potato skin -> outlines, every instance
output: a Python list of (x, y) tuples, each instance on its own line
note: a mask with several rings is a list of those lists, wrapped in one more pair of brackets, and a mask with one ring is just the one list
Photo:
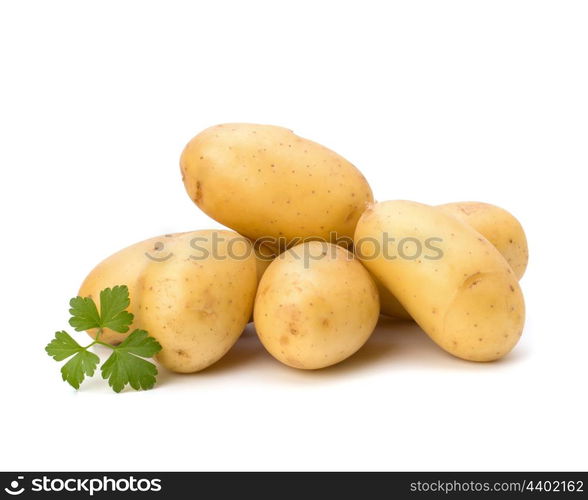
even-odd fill
[(439, 210), (458, 219), (472, 227), (492, 243), (508, 262), (518, 279), (520, 280), (524, 274), (528, 263), (528, 247), (525, 233), (519, 221), (507, 211), (497, 206), (480, 202), (457, 202), (436, 206)]
[(352, 238), (356, 223), (367, 204), (373, 201), (373, 195), (366, 180), (356, 167), (334, 152), (314, 142), (297, 136), (290, 130), (277, 126), (236, 123), (219, 125), (205, 130), (191, 140), (182, 153), (180, 163), (183, 180), (190, 198), (207, 214), (224, 225), (254, 240), (265, 237), (284, 238), (289, 245), (299, 238), (319, 237), (329, 241), (330, 233), (335, 231), (338, 236)]
[(398, 300), (378, 279), (374, 277), (374, 280), (378, 289), (381, 307), (381, 314), (392, 317), (405, 320), (413, 320), (410, 315)]
[[(506, 261), (494, 246), (471, 227), (433, 207), (409, 201), (389, 201), (373, 205), (362, 215), (355, 232), (356, 251), (363, 263), (399, 301), (426, 333), (442, 348), (459, 358), (475, 361), (489, 361), (498, 359), (507, 354), (519, 340), (524, 324), (524, 300), (515, 275)], [(421, 242), (431, 237), (442, 238), (437, 245), (444, 252), (440, 259), (420, 257), (413, 259), (401, 258), (396, 244), (404, 238), (415, 238)], [(382, 249), (385, 232), (397, 239), (388, 248), (388, 259), (381, 250), (374, 253), (375, 241)]]
[[(85, 280), (80, 290), (80, 296), (91, 296), (99, 303), (99, 293), (103, 288), (126, 284), (129, 288), (131, 303), (129, 309), (135, 316), (132, 328), (146, 329), (163, 347), (157, 359), (168, 369), (179, 372), (195, 372), (210, 366), (224, 355), (241, 334), (251, 316), (258, 278), (266, 264), (260, 261), (248, 240), (231, 231), (205, 230), (155, 237), (136, 244), (113, 255), (98, 265)], [(101, 337), (102, 341), (114, 344), (122, 342), (128, 335), (106, 330)], [(212, 256), (213, 237), (224, 238), (217, 245), (219, 259)], [(233, 258), (227, 255), (227, 245), (232, 245)], [(194, 248), (194, 238), (198, 238), (197, 244), (200, 250)], [(208, 251), (210, 255), (204, 259), (204, 251)], [(95, 331), (89, 331), (90, 336), (95, 336)]]
[[(100, 305), (100, 293), (103, 289), (120, 285), (125, 285), (129, 288), (130, 304), (128, 311), (135, 315), (135, 320), (131, 328), (138, 328), (137, 323), (138, 280), (150, 262), (149, 255), (156, 259), (164, 259), (168, 254), (167, 248), (169, 244), (179, 234), (169, 234), (151, 238), (132, 245), (112, 255), (101, 262), (90, 272), (83, 282), (78, 293), (79, 296), (93, 298), (99, 309)], [(120, 344), (129, 334), (122, 334), (105, 328), (101, 336), (101, 341), (114, 345)], [(87, 331), (91, 337), (95, 338), (96, 330)]]
[[(518, 279), (522, 278), (526, 269), (528, 261), (528, 247), (525, 232), (517, 219), (507, 211), (497, 206), (480, 202), (456, 202), (437, 206), (436, 208), (458, 219), (472, 227), (491, 243), (502, 255), (510, 265)], [(382, 314), (405, 319), (413, 319), (396, 298), (380, 283), (376, 280), (380, 292), (381, 310)]]
[[(257, 248), (254, 247), (256, 259), (256, 265), (257, 283), (259, 283), (263, 275), (271, 263), (279, 253), (277, 250), (270, 248), (263, 247)], [(250, 323), (254, 321), (253, 311), (249, 320)]]
[(375, 328), (379, 314), (379, 300), (376, 287), (369, 274), (352, 254), (341, 247), (323, 242), (308, 242), (294, 247), (282, 254), (271, 263), (261, 280), (256, 298), (254, 312), (256, 329), (260, 340), (271, 355), (286, 365), (301, 369), (319, 369), (338, 363), (355, 353), (367, 340)]
[(259, 284), (259, 282), (270, 264), (280, 253), (278, 249), (267, 245), (260, 245), (256, 246), (254, 241), (250, 241), (254, 249), (256, 260), (257, 280)]
[[(162, 263), (150, 262), (139, 281), (139, 310), (141, 325), (161, 343), (163, 349), (157, 356), (158, 361), (168, 369), (176, 372), (189, 373), (200, 371), (216, 362), (231, 348), (243, 331), (251, 315), (257, 284), (257, 272), (256, 257), (249, 240), (231, 231), (196, 231), (179, 237), (174, 240), (172, 248), (175, 257)], [(202, 254), (193, 250), (190, 245), (194, 237), (200, 238), (198, 246), (211, 254), (207, 257), (195, 260), (193, 256)], [(218, 257), (213, 257), (213, 232), (224, 238), (217, 246)], [(232, 249), (232, 254), (228, 252), (230, 244)], [(237, 258), (247, 254), (247, 258)]]

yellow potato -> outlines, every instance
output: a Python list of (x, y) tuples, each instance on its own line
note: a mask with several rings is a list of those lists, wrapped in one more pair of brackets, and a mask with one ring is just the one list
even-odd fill
[[(128, 285), (131, 303), (129, 309), (135, 316), (132, 328), (146, 329), (164, 348), (157, 356), (162, 365), (171, 370), (181, 372), (194, 372), (204, 369), (222, 357), (239, 337), (250, 317), (258, 281), (257, 274), (262, 273), (264, 264), (257, 258), (250, 241), (231, 231), (210, 230), (167, 235), (149, 239), (120, 251), (99, 264), (85, 280), (80, 290), (80, 296), (91, 296), (99, 302), (99, 292), (104, 288), (120, 285)], [(102, 341), (114, 344), (122, 342), (128, 335), (106, 330), (101, 337)], [(89, 331), (90, 335), (95, 336), (96, 331)]]
[[(437, 206), (436, 208), (459, 219), (473, 228), (497, 248), (510, 265), (518, 279), (521, 279), (526, 269), (528, 261), (528, 250), (526, 238), (523, 228), (517, 219), (507, 211), (494, 205), (478, 202), (458, 202)], [(413, 319), (396, 298), (380, 283), (376, 281), (380, 293), (381, 309), (382, 314), (405, 319)]]
[(528, 247), (525, 232), (517, 219), (507, 211), (497, 206), (479, 202), (457, 202), (437, 206), (438, 209), (457, 218), (472, 227), (493, 244), (508, 262), (519, 280), (523, 277), (528, 261)]
[[(198, 231), (176, 237), (171, 247), (175, 257), (162, 263), (150, 262), (139, 281), (139, 313), (141, 325), (161, 343), (163, 350), (156, 356), (164, 366), (173, 371), (186, 373), (197, 372), (215, 363), (231, 348), (243, 331), (251, 315), (257, 284), (257, 270), (255, 254), (249, 241), (232, 231)], [(197, 251), (193, 243), (195, 238), (199, 238)], [(221, 238), (214, 244), (214, 233)]]
[(377, 286), (380, 299), (381, 309), (381, 314), (405, 320), (413, 320), (410, 315), (394, 295), (374, 276), (374, 280)]
[(515, 275), (505, 259), (492, 244), (472, 228), (453, 217), (434, 207), (407, 201), (389, 201), (373, 205), (364, 212), (356, 228), (355, 241), (357, 255), (368, 269), (396, 298), (427, 334), (441, 347), (455, 356), (472, 361), (491, 361), (506, 355), (519, 340), (524, 324), (524, 300)]
[[(261, 246), (260, 248), (255, 248), (256, 262), (257, 283), (259, 284), (260, 280), (270, 264), (279, 253), (279, 252), (273, 249)], [(253, 322), (253, 312), (248, 322)]]
[(255, 242), (251, 241), (254, 246), (256, 261), (257, 278), (258, 284), (261, 279), (267, 268), (279, 253), (278, 250), (268, 245), (261, 245), (255, 246)]
[[(178, 234), (167, 234), (142, 241), (126, 248), (112, 255), (97, 265), (84, 280), (78, 294), (83, 297), (89, 297), (93, 298), (99, 309), (100, 305), (100, 299), (99, 295), (101, 290), (119, 285), (127, 285), (129, 290), (130, 304), (128, 311), (135, 315), (135, 321), (131, 328), (137, 328), (137, 301), (138, 297), (137, 286), (138, 280), (151, 259), (162, 260), (169, 256), (167, 246)], [(105, 328), (100, 340), (115, 345), (119, 344), (128, 336)], [(91, 330), (87, 332), (95, 339), (96, 330)]]
[(376, 287), (369, 274), (351, 253), (339, 246), (321, 242), (310, 242), (293, 247), (282, 254), (271, 263), (260, 282), (254, 308), (255, 324), (259, 338), (269, 353), (284, 364), (301, 369), (317, 369), (338, 363), (355, 353), (366, 341), (374, 330), (379, 314), (379, 301)]
[(332, 151), (314, 142), (297, 136), (290, 130), (275, 126), (247, 124), (224, 124), (207, 129), (192, 139), (183, 151), (180, 162), (184, 184), (191, 199), (207, 214), (221, 223), (254, 240), (269, 237), (275, 240), (283, 239), (285, 245), (289, 245), (311, 237), (318, 237), (332, 242), (331, 234), (336, 233), (337, 237), (351, 239), (358, 219), (368, 203), (373, 201), (372, 192), (365, 178), (351, 163)]

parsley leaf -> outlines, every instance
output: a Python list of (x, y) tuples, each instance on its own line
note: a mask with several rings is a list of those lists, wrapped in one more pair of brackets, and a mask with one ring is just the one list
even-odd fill
[(134, 330), (123, 342), (116, 347), (116, 350), (123, 351), (142, 357), (152, 357), (160, 351), (161, 351), (162, 347), (157, 340), (152, 337), (144, 330)]
[(69, 312), (72, 316), (68, 323), (78, 331), (82, 331), (97, 328), (108, 328), (120, 333), (127, 333), (130, 325), (135, 317), (126, 311), (130, 303), (128, 286), (114, 286), (116, 287), (103, 289), (100, 294), (100, 312), (99, 314), (95, 303), (91, 297), (78, 297), (71, 299), (70, 304), (71, 308)]
[(61, 361), (85, 349), (77, 343), (71, 336), (64, 331), (56, 332), (55, 337), (45, 348), (46, 352), (57, 361)]
[(73, 387), (77, 389), (83, 381), (86, 375), (93, 376), (97, 365), (100, 360), (97, 355), (87, 351), (85, 347), (80, 346), (71, 336), (64, 331), (60, 331), (55, 333), (55, 339), (48, 344), (44, 350), (57, 361), (61, 361), (67, 358), (72, 357), (62, 368), (61, 371), (63, 380), (67, 382)]
[(134, 318), (132, 314), (126, 311), (130, 303), (128, 286), (123, 285), (105, 289), (100, 292), (100, 313), (92, 297), (76, 297), (70, 300), (70, 325), (78, 331), (97, 329), (94, 341), (86, 346), (81, 346), (65, 331), (56, 332), (55, 337), (45, 348), (46, 352), (58, 362), (70, 358), (61, 369), (62, 379), (78, 390), (86, 376), (93, 376), (100, 361), (99, 356), (87, 350), (96, 344), (112, 349), (113, 353), (101, 367), (102, 374), (114, 391), (119, 392), (129, 383), (135, 390), (152, 388), (155, 384), (158, 371), (155, 365), (145, 359), (153, 356), (161, 350), (162, 346), (144, 330), (134, 330), (119, 346), (113, 346), (100, 340), (104, 327), (122, 333), (127, 333)]
[(82, 331), (100, 327), (100, 318), (95, 303), (90, 297), (85, 298), (77, 296), (79, 297), (72, 298), (70, 302), (70, 309), (69, 311), (72, 316), (68, 323), (77, 331)]
[(135, 390), (152, 388), (156, 381), (157, 369), (155, 365), (142, 358), (152, 356), (161, 350), (161, 345), (153, 338), (148, 336), (147, 332), (142, 330), (135, 330), (125, 341), (115, 348), (112, 354), (101, 368), (103, 378), (108, 380), (110, 386), (118, 393), (128, 384)]
[(84, 349), (70, 359), (61, 369), (62, 376), (63, 380), (67, 382), (77, 390), (81, 384), (87, 374), (89, 377), (93, 376), (100, 359), (97, 355)]
[(102, 290), (100, 294), (100, 313), (101, 327), (110, 329), (120, 333), (127, 333), (134, 318), (132, 314), (126, 311), (130, 304), (129, 291), (127, 286), (116, 286)]

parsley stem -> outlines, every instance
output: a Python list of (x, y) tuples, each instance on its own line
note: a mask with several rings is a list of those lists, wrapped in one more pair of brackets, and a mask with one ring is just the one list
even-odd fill
[(100, 341), (96, 340), (93, 344), (98, 344), (109, 348), (113, 350), (116, 349), (115, 346), (113, 346), (107, 343)]
[(100, 345), (107, 347), (114, 350), (116, 348), (115, 347), (107, 343), (103, 342), (99, 340), (100, 335), (103, 333), (103, 329), (99, 328), (96, 334), (96, 336), (93, 342), (84, 348), (86, 350), (93, 346), (97, 344)]
[(97, 332), (96, 335), (95, 339), (95, 343), (99, 341), (99, 338), (102, 333), (103, 333), (103, 329), (104, 328), (100, 327)]

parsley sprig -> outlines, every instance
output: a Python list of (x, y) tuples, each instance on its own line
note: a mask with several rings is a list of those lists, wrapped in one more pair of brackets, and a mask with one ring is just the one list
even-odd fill
[(78, 390), (87, 375), (92, 378), (100, 361), (99, 357), (87, 349), (98, 344), (113, 350), (112, 354), (101, 366), (102, 378), (107, 379), (111, 388), (118, 393), (128, 384), (135, 390), (150, 389), (156, 384), (157, 366), (143, 358), (151, 358), (162, 349), (161, 345), (145, 331), (136, 329), (120, 345), (114, 346), (99, 340), (105, 328), (121, 333), (127, 333), (135, 317), (126, 310), (130, 304), (128, 287), (123, 285), (105, 289), (100, 292), (100, 312), (92, 298), (79, 296), (70, 300), (70, 324), (77, 332), (93, 329), (98, 329), (94, 341), (86, 346), (81, 346), (65, 331), (56, 332), (55, 337), (45, 348), (46, 352), (57, 361), (70, 360), (61, 367), (62, 379)]

